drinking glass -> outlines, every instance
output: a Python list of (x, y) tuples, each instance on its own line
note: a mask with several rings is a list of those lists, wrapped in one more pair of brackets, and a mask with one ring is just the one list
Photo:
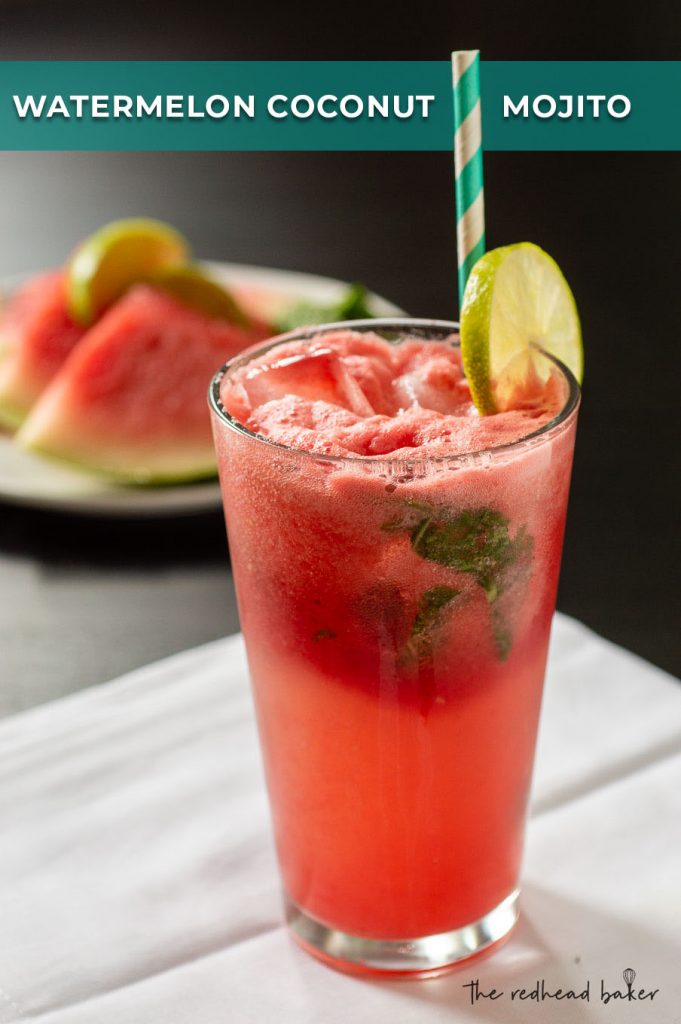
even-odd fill
[[(210, 403), (238, 605), (247, 652), (289, 927), (298, 942), (319, 958), (348, 970), (430, 975), (505, 938), (515, 922), (526, 811), (549, 638), (559, 572), (580, 388), (567, 368), (547, 354), (534, 357), (559, 376), (564, 405), (551, 421), (508, 445), (451, 456), (339, 457), (288, 447), (250, 432), (226, 411), (219, 396), (225, 379), (282, 338), (231, 360), (213, 379)], [(377, 334), (395, 345), (406, 338), (458, 345), (458, 325), (438, 321), (374, 320), (293, 331), (282, 340), (318, 343), (338, 328)]]

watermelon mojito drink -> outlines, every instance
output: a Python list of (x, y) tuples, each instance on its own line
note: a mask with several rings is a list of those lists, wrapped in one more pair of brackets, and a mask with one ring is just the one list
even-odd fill
[(514, 922), (526, 807), (565, 519), (579, 389), (570, 372), (549, 357), (519, 385), (510, 410), (483, 418), (476, 413), (461, 366), (455, 324), (373, 321), (296, 334), (232, 361), (213, 383), (213, 422), (240, 613), (248, 655), (289, 922), (297, 939), (324, 958), (362, 969), (432, 972), (503, 938)]

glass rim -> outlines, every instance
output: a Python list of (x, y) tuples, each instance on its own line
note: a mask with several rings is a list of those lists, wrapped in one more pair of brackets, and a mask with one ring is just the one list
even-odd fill
[[(385, 453), (376, 456), (355, 454), (337, 455), (322, 453), (283, 444), (249, 429), (225, 409), (220, 398), (221, 384), (227, 375), (278, 345), (293, 341), (309, 341), (320, 335), (340, 330), (355, 330), (361, 333), (386, 331), (417, 332), (421, 334), (441, 332), (443, 340), (460, 331), (460, 323), (452, 321), (404, 317), (382, 317), (304, 326), (273, 337), (264, 343), (253, 346), (228, 359), (212, 378), (208, 394), (209, 407), (219, 420), (236, 433), (279, 451), (337, 465), (348, 464), (371, 466), (382, 465), (397, 466), (423, 464), (459, 464), (469, 466), (476, 463), (488, 463), (491, 459), (543, 443), (566, 427), (578, 408), (581, 396), (581, 388), (573, 373), (561, 360), (537, 346), (540, 352), (558, 368), (569, 387), (564, 405), (552, 419), (537, 429), (511, 442), (467, 452), (437, 455), (386, 457)], [(458, 338), (453, 347), (461, 348)]]

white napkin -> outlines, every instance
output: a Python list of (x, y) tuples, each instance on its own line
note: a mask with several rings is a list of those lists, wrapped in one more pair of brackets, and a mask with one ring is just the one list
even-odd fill
[[(0, 724), (0, 1023), (39, 1018), (43, 1024), (205, 1024), (374, 1022), (547, 1021), (678, 1021), (681, 885), (681, 691), (670, 677), (560, 615), (555, 621), (526, 860), (522, 923), (502, 950), (433, 982), (361, 982), (320, 966), (292, 945), (283, 927), (241, 637), (233, 637), (166, 660), (111, 683), (19, 715)], [(590, 987), (590, 1001), (520, 1001), (509, 994), (542, 978), (549, 989)], [(599, 986), (627, 991), (621, 972), (629, 966), (638, 972), (634, 988), (661, 989), (652, 1001), (602, 1004)], [(469, 980), (505, 994), (470, 1006)]]

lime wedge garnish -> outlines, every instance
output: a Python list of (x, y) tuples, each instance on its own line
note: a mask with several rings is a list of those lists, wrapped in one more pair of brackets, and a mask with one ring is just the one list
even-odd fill
[(577, 380), (581, 381), (583, 369), (583, 353), (580, 323), (573, 294), (559, 267), (549, 255), (532, 243), (523, 242), (495, 249), (484, 254), (473, 267), (466, 285), (461, 314), (461, 349), (464, 368), (476, 408), (484, 415), (498, 410), (497, 386), (512, 367), (526, 364), (531, 353), (538, 348), (557, 358), (571, 370)]
[(176, 266), (163, 269), (148, 278), (150, 283), (173, 295), (184, 304), (200, 311), (211, 317), (224, 320), (245, 328), (249, 326), (250, 320), (229, 290), (206, 274), (201, 267), (191, 264), (184, 266)]
[(181, 264), (187, 260), (189, 253), (188, 242), (170, 226), (152, 219), (137, 218), (117, 221), (106, 225), (90, 236), (78, 248), (67, 266), (67, 299), (70, 312), (75, 321), (84, 326), (90, 325), (100, 313), (114, 302), (136, 281), (144, 280), (163, 269)]

